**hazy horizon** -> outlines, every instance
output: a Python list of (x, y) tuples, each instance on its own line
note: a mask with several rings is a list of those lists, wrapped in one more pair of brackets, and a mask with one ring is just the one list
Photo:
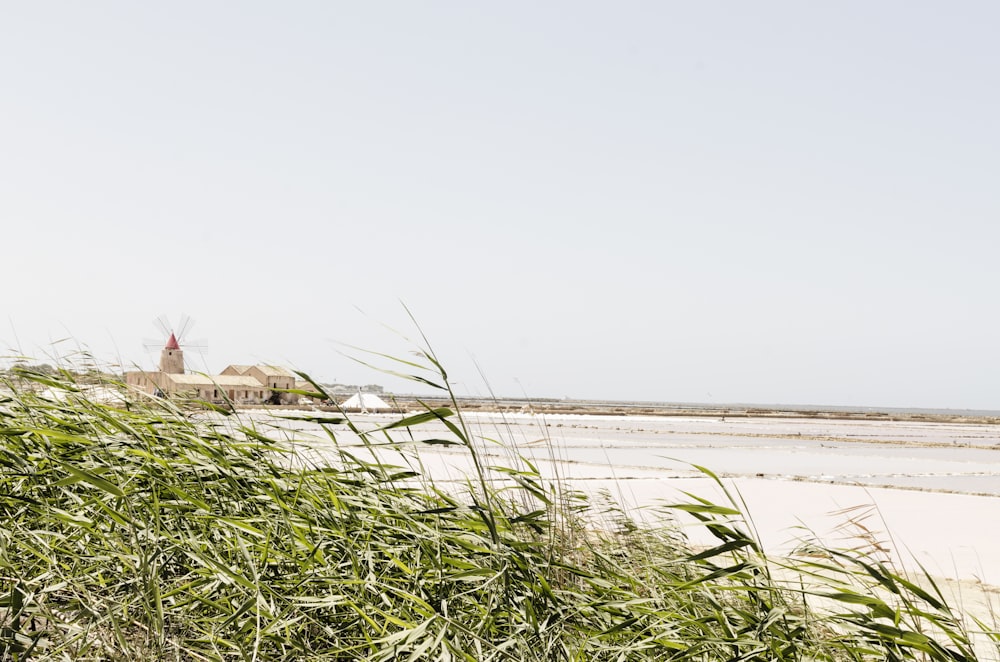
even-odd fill
[(1000, 314), (991, 303), (1000, 272), (996, 251), (1000, 234), (1000, 92), (998, 88), (1000, 6), (981, 1), (950, 7), (924, 2), (718, 5), (647, 2), (471, 5), (453, 2), (363, 5), (305, 0), (290, 5), (174, 3), (167, 5), (44, 3), (7, 6), (0, 22), (0, 205), (8, 286), (1, 298), (0, 355), (17, 350), (40, 360), (84, 346), (100, 360), (152, 368), (157, 360), (143, 342), (160, 339), (152, 319), (193, 317), (189, 338), (206, 346), (188, 365), (211, 372), (231, 363), (275, 362), (308, 371), (321, 380), (409, 388), (345, 358), (353, 346), (405, 357), (411, 346), (382, 325), (418, 338), (403, 301), (438, 353), (460, 393), (497, 395), (585, 399), (1000, 410)]

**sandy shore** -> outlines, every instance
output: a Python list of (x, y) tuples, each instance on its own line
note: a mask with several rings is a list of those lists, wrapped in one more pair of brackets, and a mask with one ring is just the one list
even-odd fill
[[(992, 523), (1000, 521), (1000, 499), (993, 497), (838, 485), (834, 484), (746, 479), (724, 479), (724, 483), (742, 504), (738, 504), (747, 515), (747, 520), (767, 549), (774, 553), (789, 553), (804, 539), (817, 539), (836, 549), (875, 543), (890, 552), (901, 567), (914, 572), (924, 569), (935, 576), (959, 578), (973, 582), (1000, 586), (1000, 539)], [(672, 479), (669, 490), (659, 480), (608, 481), (602, 485), (588, 480), (587, 491), (605, 489), (627, 502), (634, 511), (648, 510), (664, 503), (687, 500), (682, 490), (726, 505), (726, 498), (710, 479), (697, 478), (680, 481)], [(709, 542), (710, 537), (693, 523), (687, 530), (695, 541)]]

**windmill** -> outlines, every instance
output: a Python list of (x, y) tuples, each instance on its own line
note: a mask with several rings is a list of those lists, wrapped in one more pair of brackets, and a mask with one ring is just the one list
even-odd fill
[(159, 371), (164, 373), (175, 374), (183, 374), (185, 370), (183, 345), (188, 348), (200, 350), (204, 349), (203, 344), (185, 342), (187, 335), (193, 325), (193, 321), (188, 315), (182, 315), (176, 326), (172, 326), (165, 315), (161, 315), (154, 320), (154, 324), (161, 333), (164, 341), (145, 341), (144, 345), (148, 351), (153, 351), (158, 347), (162, 347), (160, 352)]

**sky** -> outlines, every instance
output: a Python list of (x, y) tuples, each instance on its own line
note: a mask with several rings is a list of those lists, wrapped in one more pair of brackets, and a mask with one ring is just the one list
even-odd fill
[(562, 398), (1000, 409), (999, 309), (1000, 233), (1000, 5), (990, 2), (515, 2), (182, 2), (7, 2), (0, 10), (0, 353), (56, 360), (81, 348), (103, 361), (152, 369), (158, 355), (144, 344), (163, 341), (152, 320), (191, 317), (189, 366), (214, 372), (233, 362), (288, 364), (323, 381), (381, 385), (401, 393), (418, 387), (362, 365), (363, 349), (409, 359), (425, 335), (459, 393)]

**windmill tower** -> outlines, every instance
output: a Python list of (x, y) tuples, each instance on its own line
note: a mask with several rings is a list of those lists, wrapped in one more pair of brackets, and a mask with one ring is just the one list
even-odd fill
[[(160, 351), (159, 372), (169, 374), (185, 374), (184, 352), (181, 348), (181, 341), (190, 348), (191, 344), (185, 341), (186, 335), (192, 324), (191, 318), (186, 315), (182, 316), (177, 327), (171, 326), (166, 316), (161, 315), (153, 322), (167, 340)], [(160, 344), (154, 341), (145, 343), (147, 350), (153, 350)], [(197, 344), (192, 346), (198, 348)]]
[(171, 332), (166, 344), (161, 352), (159, 367), (160, 372), (172, 374), (184, 374), (185, 370), (184, 365), (183, 353), (176, 338), (175, 334)]

